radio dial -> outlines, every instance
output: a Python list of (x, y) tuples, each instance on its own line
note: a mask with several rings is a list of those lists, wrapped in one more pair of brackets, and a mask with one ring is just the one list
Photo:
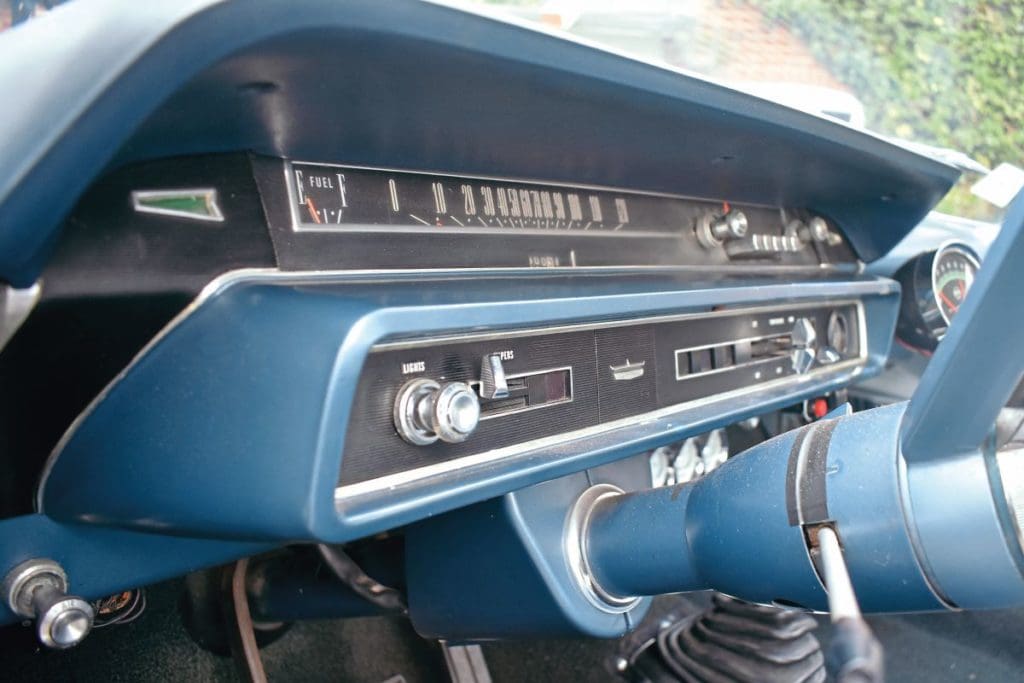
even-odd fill
[(397, 432), (403, 439), (415, 445), (428, 445), (440, 440), (449, 443), (459, 443), (465, 440), (475, 429), (479, 421), (480, 407), (476, 394), (470, 386), (462, 382), (452, 382), (441, 384), (431, 379), (419, 378), (406, 383), (399, 391), (394, 408), (394, 421)]

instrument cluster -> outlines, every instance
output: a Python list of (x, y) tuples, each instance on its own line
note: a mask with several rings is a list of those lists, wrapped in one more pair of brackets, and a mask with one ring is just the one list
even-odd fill
[(980, 265), (979, 259), (971, 248), (958, 242), (948, 242), (935, 251), (922, 254), (905, 264), (895, 275), (903, 289), (900, 318), (897, 328), (898, 337), (912, 347), (928, 352), (935, 349), (944, 336), (953, 317), (957, 314), (974, 282)]
[(528, 267), (674, 266), (714, 267), (731, 264), (755, 267), (855, 268), (856, 257), (838, 227), (825, 217), (803, 209), (736, 203), (726, 198), (710, 200), (616, 188), (330, 164), (255, 159), (255, 170), (280, 258), (289, 268)]

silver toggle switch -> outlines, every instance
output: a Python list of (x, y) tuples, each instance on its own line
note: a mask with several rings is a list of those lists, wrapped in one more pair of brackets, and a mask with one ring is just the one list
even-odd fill
[(25, 561), (9, 571), (3, 582), (3, 595), (11, 611), (22, 617), (35, 619), (38, 639), (44, 646), (55, 649), (69, 648), (81, 642), (91, 630), (95, 613), (92, 605), (80, 597), (68, 595), (68, 578), (62, 567), (53, 560), (38, 558)]
[(501, 358), (500, 353), (490, 353), (483, 356), (480, 380), (480, 396), (485, 399), (500, 399), (507, 398), (509, 394), (506, 377)]

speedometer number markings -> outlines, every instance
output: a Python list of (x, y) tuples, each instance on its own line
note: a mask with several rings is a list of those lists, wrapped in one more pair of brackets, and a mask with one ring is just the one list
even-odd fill
[(937, 305), (944, 320), (948, 324), (961, 307), (974, 281), (978, 266), (977, 260), (964, 249), (956, 246), (949, 246), (936, 253), (933, 264), (933, 287)]

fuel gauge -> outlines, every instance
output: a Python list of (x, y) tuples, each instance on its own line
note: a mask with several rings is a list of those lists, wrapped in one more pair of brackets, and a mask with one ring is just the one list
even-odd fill
[(348, 200), (345, 174), (332, 168), (310, 164), (293, 167), (296, 206), (295, 210), (300, 223), (308, 225), (340, 224), (348, 207)]

